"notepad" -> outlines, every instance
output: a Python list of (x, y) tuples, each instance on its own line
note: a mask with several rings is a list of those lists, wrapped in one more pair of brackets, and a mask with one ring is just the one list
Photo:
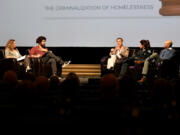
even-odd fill
[(25, 59), (26, 55), (23, 56), (19, 58), (17, 58), (17, 61), (20, 61)]

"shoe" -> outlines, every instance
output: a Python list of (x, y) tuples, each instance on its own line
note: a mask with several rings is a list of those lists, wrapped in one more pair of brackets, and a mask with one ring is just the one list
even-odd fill
[(146, 81), (148, 79), (146, 77), (142, 77), (141, 80), (138, 80), (138, 83), (142, 83)]
[(112, 67), (108, 70), (113, 71), (114, 71), (114, 67)]
[(58, 75), (58, 79), (61, 80), (63, 78), (59, 76)]
[(65, 61), (62, 66), (63, 67), (65, 67), (71, 63), (71, 61)]
[(26, 68), (26, 71), (24, 72), (29, 72), (33, 70), (30, 68)]

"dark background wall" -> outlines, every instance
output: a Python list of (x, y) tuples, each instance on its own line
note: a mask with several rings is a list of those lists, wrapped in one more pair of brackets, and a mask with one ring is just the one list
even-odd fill
[[(57, 56), (61, 56), (63, 60), (71, 60), (72, 62), (72, 64), (99, 64), (102, 57), (104, 56), (108, 56), (111, 48), (109, 47), (104, 48), (100, 47), (49, 47), (48, 49), (54, 52)], [(27, 50), (32, 48), (28, 47), (18, 47), (19, 50), (22, 55), (27, 54)], [(158, 52), (164, 48), (151, 48), (154, 50)], [(130, 48), (131, 50), (133, 49), (137, 50), (140, 48), (136, 47), (138, 48)], [(176, 48), (174, 49), (180, 50), (180, 48)], [(5, 47), (0, 47), (0, 49), (4, 48)]]

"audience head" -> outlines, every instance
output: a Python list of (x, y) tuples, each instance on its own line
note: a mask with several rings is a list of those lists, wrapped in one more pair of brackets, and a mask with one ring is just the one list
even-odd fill
[(48, 78), (44, 76), (39, 76), (39, 78), (38, 76), (34, 82), (34, 86), (37, 91), (35, 92), (40, 93), (44, 93), (48, 92)]
[(172, 47), (173, 43), (172, 40), (166, 40), (164, 43), (164, 48), (168, 49), (168, 48)]
[(110, 97), (117, 96), (118, 94), (118, 88), (119, 90), (118, 85), (118, 79), (112, 74), (106, 74), (108, 75), (104, 75), (101, 80), (100, 83), (100, 87), (99, 91), (102, 95), (104, 97)]
[(59, 76), (52, 76), (50, 79), (49, 85), (51, 86), (49, 86), (51, 90), (57, 89), (59, 87), (60, 81), (58, 77)]
[(16, 43), (14, 39), (11, 39), (7, 41), (5, 49), (9, 49), (12, 50), (16, 49)]
[(5, 83), (14, 85), (15, 84), (18, 82), (17, 74), (13, 71), (9, 70), (10, 71), (7, 71), (4, 73), (3, 80)]
[(180, 90), (179, 92), (180, 88), (180, 78), (179, 78), (174, 85), (174, 96), (178, 98), (179, 98), (180, 94)]
[(119, 79), (119, 96), (122, 97), (130, 98), (136, 94), (136, 82), (138, 74), (135, 72), (133, 71), (135, 70), (127, 70), (125, 74), (120, 78)]
[(80, 81), (79, 78), (76, 73), (72, 72), (71, 72), (67, 75), (66, 80), (74, 80), (74, 82), (78, 85), (80, 85)]
[(65, 80), (61, 83), (61, 87), (63, 91), (63, 94), (67, 96), (76, 96), (78, 94), (80, 86), (80, 82), (79, 77), (74, 73), (72, 72), (68, 74)]
[(163, 79), (158, 79), (154, 81), (154, 84), (152, 93), (154, 98), (158, 100), (163, 102), (164, 101), (169, 101), (167, 100), (171, 98), (173, 94), (172, 87), (171, 83), (167, 80)]
[(29, 80), (33, 82), (34, 80), (35, 82), (35, 75), (31, 72), (27, 72), (24, 77), (24, 80)]
[(32, 81), (28, 80), (22, 80), (21, 82), (16, 85), (16, 88), (17, 96), (23, 98), (25, 98), (21, 96), (23, 96), (28, 97), (26, 96), (31, 96), (33, 88), (33, 84)]

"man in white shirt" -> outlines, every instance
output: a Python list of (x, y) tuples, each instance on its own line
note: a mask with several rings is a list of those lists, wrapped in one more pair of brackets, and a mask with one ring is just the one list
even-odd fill
[(111, 49), (110, 54), (111, 57), (108, 59), (107, 64), (107, 69), (111, 69), (115, 67), (114, 66), (117, 60), (120, 59), (125, 58), (123, 57), (128, 57), (129, 53), (129, 49), (130, 48), (123, 46), (123, 39), (121, 38), (117, 38), (116, 40), (117, 44), (116, 47)]

